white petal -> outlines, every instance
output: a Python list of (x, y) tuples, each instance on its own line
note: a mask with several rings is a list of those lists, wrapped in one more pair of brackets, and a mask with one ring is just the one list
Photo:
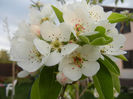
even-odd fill
[(71, 59), (66, 55), (67, 56), (63, 57), (64, 58), (60, 61), (58, 70), (61, 71), (63, 71), (64, 66), (69, 63), (71, 63)]
[(17, 77), (22, 78), (27, 77), (30, 73), (26, 71), (22, 70), (24, 71), (19, 72), (17, 75)]
[(44, 4), (42, 9), (41, 12), (41, 17), (44, 18), (46, 17), (50, 19), (47, 21), (54, 22), (56, 17), (56, 16), (50, 4)]
[(116, 35), (114, 35), (113, 39), (114, 41), (112, 43), (114, 48), (119, 48), (123, 46), (125, 41), (126, 41), (126, 39), (124, 35), (120, 34)]
[(88, 18), (88, 14), (87, 9), (84, 9), (82, 5), (79, 3), (74, 4), (76, 5), (69, 5), (64, 7), (63, 10), (63, 17), (65, 22), (73, 26), (76, 24), (79, 24), (80, 21), (80, 24), (86, 23), (86, 19), (87, 21), (89, 17)]
[(118, 50), (114, 51), (107, 51), (106, 54), (111, 55), (119, 55), (126, 54), (126, 51), (121, 50)]
[(39, 39), (35, 39), (34, 42), (35, 45), (37, 49), (42, 55), (47, 56), (49, 55), (50, 51), (51, 48), (49, 44), (44, 41)]
[(84, 46), (76, 50), (79, 51), (81, 54), (83, 58), (84, 56), (87, 60), (91, 61), (94, 61), (101, 57), (100, 50), (100, 48), (95, 46), (88, 45), (84, 45)]
[(79, 47), (79, 45), (71, 43), (70, 44), (64, 45), (61, 49), (61, 54), (64, 55), (70, 54), (72, 52), (77, 48)]
[(19, 66), (23, 69), (29, 72), (34, 72), (38, 70), (42, 65), (43, 64), (39, 64), (41, 63), (35, 60), (32, 61), (26, 60), (24, 61), (17, 62), (18, 66)]
[(82, 75), (81, 70), (80, 68), (75, 65), (74, 65), (70, 63), (66, 64), (65, 64), (62, 72), (63, 72), (65, 76), (69, 78), (70, 80), (75, 81), (76, 81), (81, 78)]
[(40, 28), (41, 34), (44, 40), (50, 41), (54, 41), (55, 40), (59, 37), (60, 33), (59, 28), (55, 25), (49, 22), (44, 22), (41, 26), (41, 30)]
[(88, 61), (83, 63), (82, 72), (85, 76), (91, 76), (95, 75), (98, 71), (100, 67), (99, 63), (98, 62)]
[(41, 16), (40, 10), (39, 12), (36, 8), (33, 8), (33, 6), (30, 10), (29, 19), (30, 17), (30, 23), (33, 24), (40, 24)]
[(71, 33), (73, 32), (73, 30), (71, 26), (65, 23), (61, 23), (59, 26), (60, 32), (61, 34), (59, 38), (60, 41), (69, 41)]
[(10, 56), (11, 60), (16, 61), (22, 61), (29, 57), (30, 51), (33, 47), (34, 49), (34, 44), (33, 46), (32, 42), (29, 41), (29, 43), (27, 40), (23, 39), (18, 39), (20, 40), (14, 40), (12, 43), (10, 51)]
[(63, 56), (59, 53), (55, 51), (51, 53), (46, 60), (45, 66), (46, 65), (47, 66), (53, 66), (57, 64), (61, 61), (62, 57)]

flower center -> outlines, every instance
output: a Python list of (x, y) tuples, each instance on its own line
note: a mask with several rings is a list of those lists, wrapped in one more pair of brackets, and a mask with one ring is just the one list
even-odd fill
[(112, 52), (112, 48), (113, 50), (114, 48), (112, 44), (109, 44), (105, 46), (100, 50), (102, 52), (100, 53)]
[(42, 18), (40, 22), (41, 24), (45, 21), (49, 21), (49, 18), (47, 17), (43, 17), (45, 18)]
[[(35, 48), (31, 50), (29, 56), (29, 60), (33, 60), (34, 58), (37, 62), (41, 62), (42, 61), (42, 57), (41, 53), (39, 53)], [(35, 59), (35, 57), (36, 57), (36, 58)]]
[(76, 30), (76, 34), (78, 37), (80, 33), (84, 31), (82, 30), (86, 29), (80, 24), (76, 24), (74, 28), (75, 32)]
[(57, 38), (55, 41), (51, 42), (52, 47), (51, 52), (57, 49), (60, 53), (61, 51), (61, 46), (63, 45)]
[(82, 66), (82, 64), (84, 60), (81, 56), (80, 53), (77, 53), (76, 55), (72, 57), (73, 61), (73, 62), (77, 67), (81, 68)]
[(98, 22), (101, 18), (101, 16), (97, 13), (94, 11), (89, 11), (89, 13), (91, 17), (92, 18), (96, 21)]

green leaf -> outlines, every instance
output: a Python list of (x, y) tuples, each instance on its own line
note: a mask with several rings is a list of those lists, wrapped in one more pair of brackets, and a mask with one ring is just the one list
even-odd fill
[(61, 85), (56, 81), (56, 78), (57, 66), (51, 67), (47, 67), (45, 66), (41, 72), (40, 76), (39, 87), (40, 91), (39, 89), (40, 93), (41, 99), (57, 99), (58, 96), (61, 89)]
[(121, 0), (122, 3), (124, 3), (124, 0)]
[(100, 62), (104, 65), (102, 66), (104, 66), (111, 72), (115, 74), (116, 75), (120, 75), (120, 71), (118, 67), (115, 62), (114, 62), (108, 57), (104, 55), (102, 56), (104, 56), (104, 60), (101, 59), (101, 58), (97, 61)]
[(106, 35), (106, 31), (104, 27), (101, 26), (97, 26), (99, 27), (96, 27), (95, 31), (99, 32), (97, 33), (86, 37), (88, 37), (90, 41), (91, 46), (92, 45), (105, 45), (112, 42), (114, 40), (112, 38)]
[(86, 44), (89, 44), (90, 43), (88, 38), (85, 36), (78, 36), (80, 40)]
[(64, 22), (63, 15), (63, 14), (59, 9), (52, 5), (51, 7), (52, 7), (60, 23)]
[(106, 45), (113, 41), (113, 39), (109, 37), (106, 37), (106, 40), (104, 37), (100, 37), (98, 38), (97, 38), (90, 43), (92, 45)]
[(117, 55), (119, 56), (114, 56), (125, 61), (129, 61), (128, 60), (124, 55)]
[(118, 76), (113, 74), (112, 72), (111, 76), (112, 74), (113, 85), (117, 92), (120, 93), (120, 89), (121, 85), (120, 87), (120, 81)]
[(77, 40), (73, 33), (71, 33), (70, 38), (70, 40), (76, 41)]
[(99, 3), (102, 3), (103, 1), (104, 0), (99, 0)]
[(96, 75), (94, 77), (93, 75), (94, 86), (96, 87), (97, 91), (99, 94), (99, 99), (114, 99), (113, 94), (113, 83), (111, 75), (109, 71), (108, 70), (107, 68), (106, 70), (106, 66), (105, 68), (101, 62), (100, 65), (100, 69)]
[(39, 78), (37, 78), (34, 82), (32, 86), (31, 92), (30, 99), (40, 99), (39, 84)]
[(115, 4), (117, 5), (118, 1), (119, 0), (115, 0)]
[(91, 1), (90, 0), (86, 0), (87, 4)]
[(122, 14), (116, 13), (112, 13), (108, 18), (109, 22), (112, 23), (116, 23), (125, 21), (129, 18), (128, 17)]

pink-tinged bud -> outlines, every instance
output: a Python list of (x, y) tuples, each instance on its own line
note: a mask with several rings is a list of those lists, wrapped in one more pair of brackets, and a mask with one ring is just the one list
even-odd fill
[(40, 33), (40, 26), (38, 25), (31, 25), (31, 32), (38, 36), (42, 35)]
[(72, 81), (65, 76), (64, 73), (60, 72), (59, 72), (56, 77), (57, 80), (60, 84), (64, 85), (68, 83), (72, 83)]

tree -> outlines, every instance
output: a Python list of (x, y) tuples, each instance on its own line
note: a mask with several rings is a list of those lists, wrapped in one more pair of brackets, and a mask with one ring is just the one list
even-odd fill
[(9, 57), (9, 56), (6, 50), (1, 50), (0, 53), (0, 63), (9, 63), (10, 62)]

